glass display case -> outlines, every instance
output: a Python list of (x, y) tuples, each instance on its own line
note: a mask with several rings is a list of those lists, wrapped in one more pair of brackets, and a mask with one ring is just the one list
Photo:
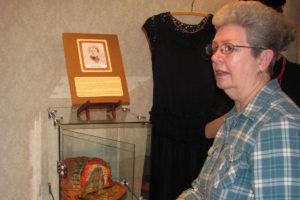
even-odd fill
[(76, 108), (51, 108), (47, 110), (49, 118), (52, 118), (52, 126), (56, 127), (56, 136), (57, 144), (53, 143), (48, 157), (49, 169), (51, 169), (56, 156), (56, 173), (52, 169), (48, 174), (49, 189), (50, 183), (54, 199), (68, 200), (83, 199), (120, 199), (124, 200), (141, 199), (147, 199), (147, 190), (144, 184), (146, 183), (145, 178), (149, 177), (149, 164), (146, 159), (149, 155), (150, 133), (150, 126), (148, 121), (145, 117), (134, 114), (127, 108), (118, 108), (113, 115), (104, 109), (96, 109), (90, 110), (88, 119), (85, 112), (78, 114)]

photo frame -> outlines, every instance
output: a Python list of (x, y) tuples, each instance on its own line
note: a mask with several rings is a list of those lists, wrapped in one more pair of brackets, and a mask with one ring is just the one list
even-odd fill
[(112, 104), (129, 104), (129, 96), (119, 44), (117, 35), (109, 34), (96, 34), (74, 33), (63, 33), (63, 42), (67, 68), (71, 96), (73, 105), (81, 105), (88, 102), (91, 104), (95, 103)]
[(77, 46), (80, 62), (81, 70), (84, 72), (110, 72), (112, 71), (109, 52), (107, 42), (106, 40), (86, 39), (78, 39), (77, 42)]

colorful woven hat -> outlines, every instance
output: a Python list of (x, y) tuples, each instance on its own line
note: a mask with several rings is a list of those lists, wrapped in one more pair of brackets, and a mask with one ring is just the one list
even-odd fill
[(118, 200), (127, 193), (127, 188), (123, 185), (119, 183), (111, 181), (111, 170), (109, 165), (103, 160), (99, 158), (81, 157), (64, 158), (63, 162), (67, 167), (67, 174), (61, 178), (60, 182), (61, 190), (61, 194), (64, 200), (94, 200), (92, 199)]

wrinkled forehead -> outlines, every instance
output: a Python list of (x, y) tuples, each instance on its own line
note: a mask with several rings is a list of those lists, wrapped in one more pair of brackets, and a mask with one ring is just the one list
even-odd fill
[(218, 29), (212, 42), (214, 44), (232, 43), (235, 44), (244, 44), (242, 45), (248, 44), (247, 39), (247, 34), (245, 28), (242, 27), (238, 25), (232, 24), (228, 24), (222, 26)]

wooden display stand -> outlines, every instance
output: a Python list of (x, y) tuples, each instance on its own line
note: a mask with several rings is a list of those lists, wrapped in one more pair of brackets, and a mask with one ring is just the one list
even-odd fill
[(90, 120), (90, 109), (106, 109), (107, 114), (109, 112), (113, 113), (112, 114), (112, 119), (116, 119), (116, 108), (120, 106), (121, 104), (120, 102), (116, 103), (90, 103), (89, 101), (84, 104), (83, 104), (78, 108), (77, 113), (77, 117), (79, 118), (81, 113), (84, 111), (85, 111), (87, 121), (88, 120)]
[(129, 105), (129, 97), (121, 55), (117, 35), (105, 34), (94, 34), (72, 33), (63, 33), (63, 39), (69, 83), (73, 107), (74, 106), (78, 107), (77, 116), (79, 116), (85, 110), (87, 120), (90, 120), (90, 109), (106, 109), (107, 111), (112, 113), (112, 118), (116, 119), (116, 108), (121, 105)]

